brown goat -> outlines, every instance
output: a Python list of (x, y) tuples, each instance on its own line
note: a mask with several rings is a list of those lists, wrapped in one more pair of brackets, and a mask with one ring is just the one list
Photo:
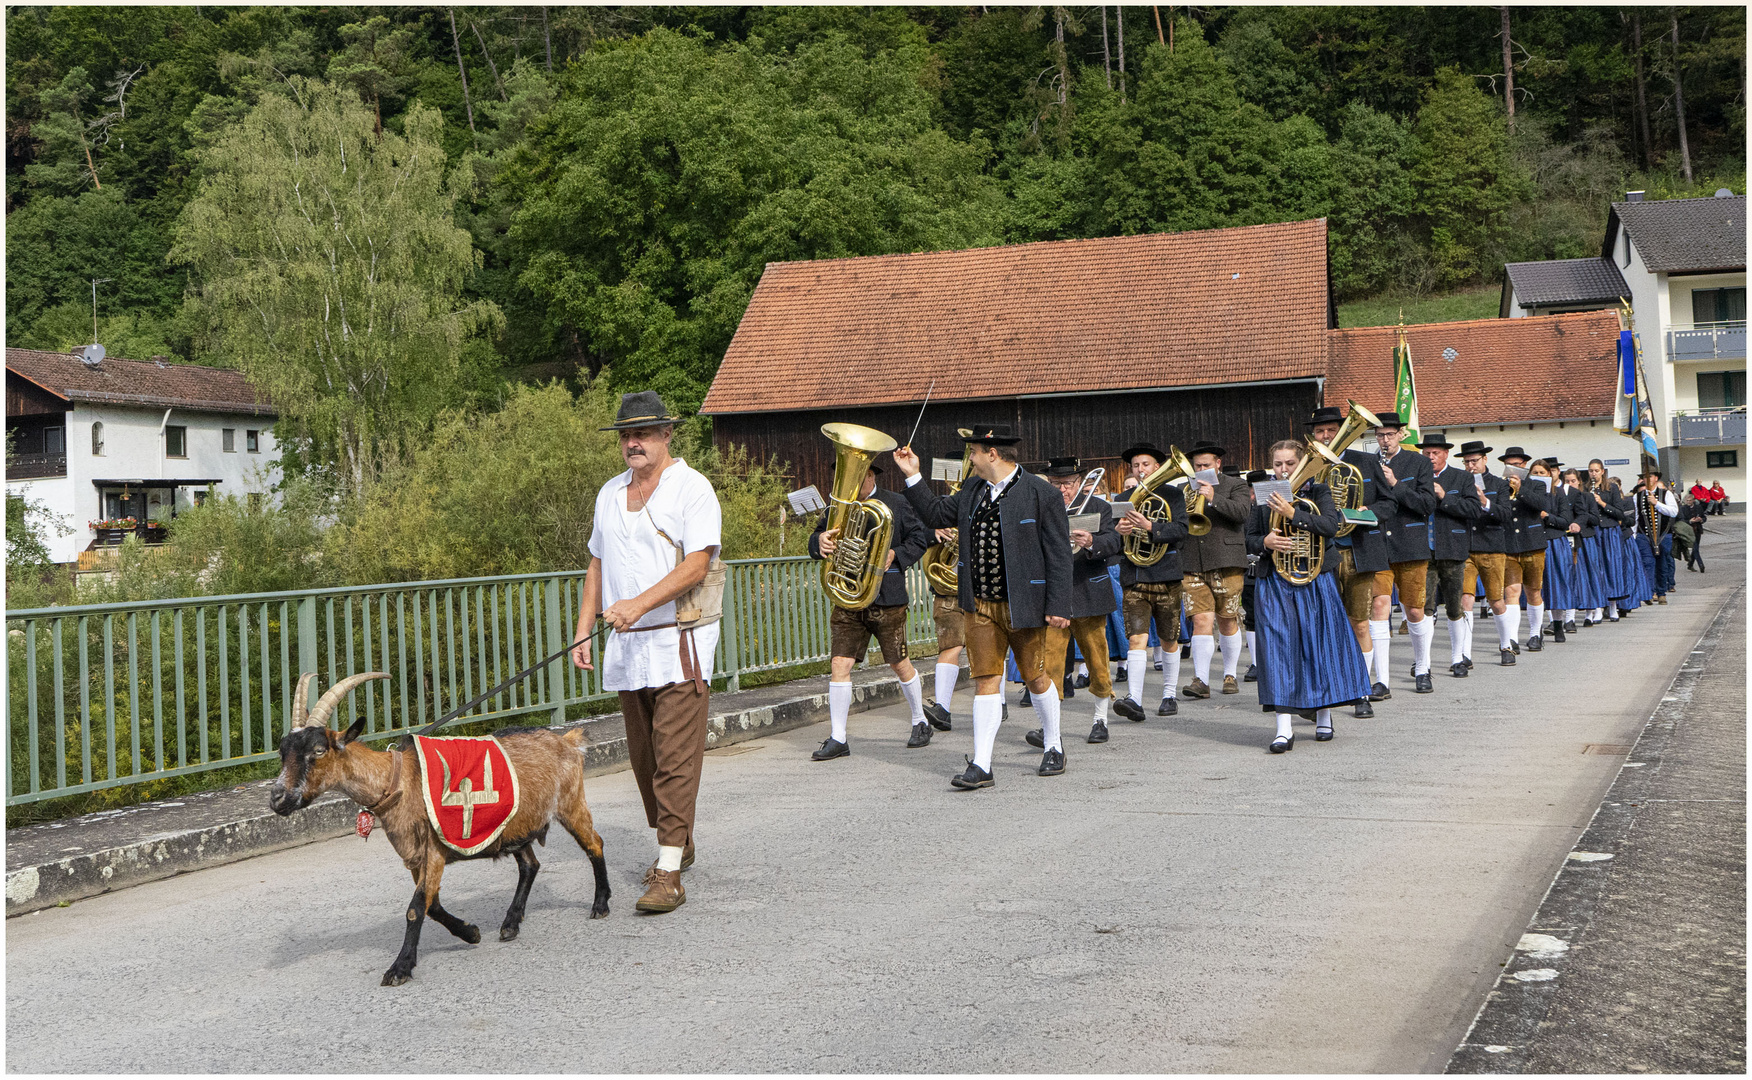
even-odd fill
[(373, 813), (415, 881), (415, 892), (406, 912), (407, 928), (400, 953), (381, 979), (384, 986), (407, 983), (415, 966), (421, 929), (427, 914), (455, 936), (474, 945), (481, 940), (479, 929), (445, 910), (438, 901), (444, 866), (455, 860), (514, 856), (520, 878), (499, 934), (504, 942), (517, 937), (530, 890), (540, 866), (532, 847), (537, 842), (544, 844), (550, 823), (556, 817), (589, 856), (596, 880), (591, 919), (607, 916), (610, 893), (602, 844), (585, 801), (581, 730), (559, 735), (544, 728), (510, 728), (494, 732), (517, 773), (521, 795), (517, 810), (493, 844), (475, 855), (463, 856), (443, 843), (426, 817), (419, 755), (406, 735), (395, 750), (379, 751), (357, 741), (366, 723), (363, 717), (343, 732), (326, 729), (334, 709), (357, 686), (369, 680), (389, 678), (381, 671), (350, 676), (327, 691), (307, 714), (304, 705), (314, 672), (302, 675), (293, 708), (292, 729), (279, 743), (282, 768), (270, 791), (269, 807), (281, 816), (290, 815), (327, 791), (338, 790)]

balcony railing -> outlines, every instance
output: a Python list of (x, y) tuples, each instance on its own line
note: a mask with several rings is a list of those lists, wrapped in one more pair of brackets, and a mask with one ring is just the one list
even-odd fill
[(16, 480), (65, 477), (67, 473), (67, 458), (65, 452), (50, 454), (25, 454), (15, 455), (6, 462), (5, 469), (6, 480)]
[(1674, 327), (1667, 332), (1666, 347), (1667, 359), (1674, 362), (1746, 359), (1746, 321), (1736, 322), (1702, 323), (1687, 327)]
[(1672, 422), (1672, 437), (1674, 446), (1710, 446), (1741, 445), (1746, 443), (1746, 408), (1741, 407), (1732, 409), (1711, 409), (1674, 415)]

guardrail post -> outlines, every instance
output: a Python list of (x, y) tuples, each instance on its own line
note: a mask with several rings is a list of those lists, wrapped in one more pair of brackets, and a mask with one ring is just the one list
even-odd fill
[[(546, 631), (547, 643), (543, 651), (553, 652), (570, 639), (566, 636), (565, 615), (561, 606), (562, 589), (558, 578), (549, 578), (544, 584), (546, 615)], [(547, 694), (553, 706), (552, 723), (556, 725), (563, 723), (565, 719), (564, 667), (567, 657), (561, 657), (549, 662), (547, 677)]]
[(740, 691), (740, 677), (742, 666), (739, 644), (738, 615), (742, 608), (738, 598), (745, 574), (739, 572), (740, 567), (727, 567), (727, 580), (721, 620), (723, 649), (728, 670), (728, 692)]
[[(298, 601), (298, 654), (299, 674), (319, 671), (319, 661), (316, 619), (316, 601), (314, 597), (307, 596)], [(309, 694), (321, 692), (320, 679), (313, 681), (302, 707), (309, 709), (314, 703)], [(334, 673), (330, 671), (331, 679)]]

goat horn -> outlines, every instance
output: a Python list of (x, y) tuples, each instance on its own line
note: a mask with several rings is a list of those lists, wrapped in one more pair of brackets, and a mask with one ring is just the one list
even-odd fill
[(347, 677), (324, 693), (310, 713), (307, 721), (309, 725), (326, 727), (328, 719), (340, 702), (356, 687), (368, 681), (378, 679), (389, 679), (389, 674), (382, 672), (367, 672)]
[(308, 693), (310, 684), (316, 677), (316, 672), (306, 672), (301, 675), (292, 705), (291, 728), (296, 729), (306, 725), (308, 721)]

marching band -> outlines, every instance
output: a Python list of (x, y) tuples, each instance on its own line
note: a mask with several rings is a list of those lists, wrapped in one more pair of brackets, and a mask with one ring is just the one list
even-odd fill
[[(912, 713), (909, 748), (929, 745), (932, 730), (951, 731), (951, 705), (964, 647), (973, 684), (973, 753), (950, 785), (968, 791), (993, 787), (992, 758), (1005, 707), (1002, 686), (1008, 660), (1041, 722), (1024, 740), (1042, 751), (1039, 776), (1066, 772), (1061, 702), (1085, 685), (1094, 703), (1087, 743), (1108, 742), (1110, 713), (1140, 724), (1152, 639), (1162, 642), (1163, 696), (1157, 716), (1179, 716), (1181, 701), (1239, 694), (1243, 636), (1260, 707), (1276, 721), (1266, 748), (1275, 755), (1294, 749), (1296, 717), (1314, 721), (1316, 742), (1335, 739), (1334, 711), (1348, 706), (1362, 719), (1391, 697), (1391, 614), (1397, 602), (1412, 640), (1412, 691), (1434, 693), (1430, 654), (1438, 610), (1447, 618), (1450, 678), (1469, 678), (1480, 601), (1492, 617), (1501, 667), (1581, 629), (1618, 621), (1672, 588), (1671, 524), (1678, 502), (1651, 467), (1628, 494), (1597, 458), (1584, 473), (1511, 445), (1491, 464), (1493, 448), (1476, 439), (1457, 447), (1438, 435), (1402, 444), (1407, 425), (1396, 412), (1375, 413), (1355, 404), (1314, 410), (1307, 439), (1284, 439), (1271, 446), (1269, 473), (1224, 469), (1225, 448), (1201, 439), (1188, 454), (1141, 439), (1120, 454), (1128, 472), (1118, 492), (1102, 494), (1103, 470), (1084, 472), (1075, 456), (1051, 457), (1039, 476), (1020, 466), (1019, 437), (1001, 424), (962, 427), (963, 467), (942, 496), (932, 491), (913, 448), (856, 425), (830, 424), (822, 429), (838, 447), (834, 494), (810, 544), (835, 603), (831, 731), (815, 760), (848, 756), (845, 717), (851, 666), (874, 637), (901, 682)], [(919, 560), (933, 591), (938, 649), (934, 700), (926, 700), (905, 649), (905, 568)], [(873, 457), (889, 448), (906, 484), (900, 493), (876, 488)], [(1192, 679), (1180, 687), (1182, 626), (1190, 622)], [(1375, 450), (1351, 446), (1372, 432)]]

